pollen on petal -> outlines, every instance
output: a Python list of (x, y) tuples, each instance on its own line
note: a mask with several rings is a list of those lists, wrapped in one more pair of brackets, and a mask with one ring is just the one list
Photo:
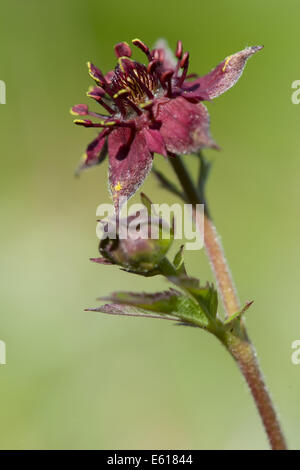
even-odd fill
[(122, 184), (118, 181), (114, 188), (114, 190), (118, 192), (118, 191), (122, 190)]
[(118, 212), (121, 204), (132, 196), (137, 190), (143, 182), (152, 167), (153, 156), (149, 150), (144, 136), (142, 132), (132, 134), (132, 130), (128, 128), (117, 128), (110, 133), (108, 138), (109, 160), (109, 177), (110, 187), (116, 211)]
[(226, 69), (228, 64), (232, 57), (232, 55), (230, 55), (230, 56), (226, 58), (224, 65), (222, 69), (222, 72), (225, 72)]
[(251, 46), (253, 47), (248, 47), (243, 50), (229, 56), (218, 65), (209, 73), (193, 81), (189, 82), (189, 90), (186, 91), (193, 90), (194, 94), (198, 91), (199, 94), (204, 93), (205, 99), (214, 99), (228, 90), (236, 83), (242, 74), (248, 59), (257, 52), (262, 49), (262, 46)]

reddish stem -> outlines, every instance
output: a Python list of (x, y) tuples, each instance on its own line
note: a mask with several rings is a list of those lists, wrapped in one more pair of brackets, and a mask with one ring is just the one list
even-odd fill
[[(248, 337), (245, 327), (241, 321), (239, 326), (232, 331), (225, 334), (221, 334), (219, 338), (236, 361), (248, 385), (263, 423), (267, 435), (271, 446), (272, 450), (283, 450), (288, 448), (282, 431), (269, 393), (266, 386), (256, 357), (256, 353), (254, 348)], [(204, 241), (208, 257), (217, 281), (218, 287), (227, 317), (236, 313), (240, 310), (240, 306), (233, 280), (224, 253), (220, 239), (206, 207), (205, 213), (204, 234)], [(203, 187), (197, 190), (189, 174), (180, 157), (176, 156), (169, 159), (172, 166), (180, 182), (185, 195), (185, 199), (190, 203), (194, 205), (194, 215), (196, 210), (196, 204), (200, 204), (205, 203), (204, 192)]]

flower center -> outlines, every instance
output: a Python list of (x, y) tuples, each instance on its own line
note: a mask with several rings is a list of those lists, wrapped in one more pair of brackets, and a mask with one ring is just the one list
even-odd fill
[(130, 99), (134, 104), (139, 105), (153, 98), (159, 87), (159, 82), (154, 73), (148, 72), (146, 66), (137, 62), (134, 62), (127, 58), (121, 57), (119, 60), (119, 64), (116, 68), (111, 83), (113, 89), (116, 97)]

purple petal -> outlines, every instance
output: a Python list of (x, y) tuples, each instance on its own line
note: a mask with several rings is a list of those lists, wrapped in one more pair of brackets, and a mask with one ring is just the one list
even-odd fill
[(106, 138), (109, 132), (108, 130), (105, 130), (97, 136), (88, 146), (86, 152), (83, 156), (82, 161), (76, 171), (76, 174), (78, 174), (83, 170), (90, 167), (101, 163), (104, 159), (107, 153)]
[(146, 140), (147, 145), (151, 153), (156, 153), (160, 154), (166, 157), (167, 153), (164, 141), (162, 136), (158, 129), (154, 129), (148, 128), (144, 128), (142, 132)]
[(185, 90), (190, 90), (195, 93), (198, 87), (198, 93), (204, 92), (207, 97), (206, 99), (212, 99), (220, 95), (228, 90), (238, 81), (243, 71), (247, 61), (253, 54), (262, 49), (262, 46), (252, 46), (254, 47), (249, 47), (228, 57), (208, 74), (184, 85)]
[(195, 104), (188, 101), (182, 97), (178, 97), (174, 99), (158, 103), (155, 118), (162, 123), (160, 131), (168, 151), (173, 153), (180, 154), (188, 153), (197, 151), (205, 147), (209, 147), (218, 148), (210, 134), (209, 123), (209, 115), (205, 106), (201, 103)]
[(110, 83), (115, 73), (115, 71), (113, 70), (110, 71), (105, 74), (105, 80), (109, 83)]
[(146, 140), (142, 132), (138, 132), (131, 128), (121, 127), (112, 131), (108, 138), (109, 158), (110, 165), (109, 172), (109, 179), (111, 191), (116, 210), (119, 211), (119, 201), (120, 197), (127, 199), (133, 195), (141, 185), (148, 174), (152, 166), (153, 156), (147, 145)]

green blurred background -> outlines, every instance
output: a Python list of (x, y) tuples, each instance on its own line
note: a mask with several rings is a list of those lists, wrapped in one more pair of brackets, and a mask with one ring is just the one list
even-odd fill
[[(97, 255), (95, 206), (110, 201), (107, 189), (107, 162), (75, 179), (73, 172), (86, 145), (94, 137), (94, 130), (74, 127), (69, 111), (70, 105), (87, 101), (85, 93), (91, 82), (85, 63), (90, 59), (105, 71), (115, 67), (113, 44), (139, 37), (150, 45), (159, 37), (165, 37), (173, 48), (180, 37), (191, 56), (191, 72), (206, 73), (226, 56), (249, 45), (264, 44), (264, 50), (251, 59), (238, 85), (209, 105), (213, 134), (223, 152), (205, 152), (214, 163), (208, 189), (210, 203), (243, 302), (254, 299), (247, 323), (291, 447), (300, 449), (300, 367), (291, 364), (291, 342), (300, 338), (299, 303), (299, 194), (300, 148), (299, 129), (300, 107), (291, 103), (291, 82), (300, 78), (299, 51), (299, 1), (260, 1), (256, 0), (203, 2), (194, 0), (109, 2), (69, 0), (65, 1), (11, 0), (1, 2), (0, 31), (1, 56), (0, 77), (7, 85), (7, 104), (0, 106), (1, 134), (1, 311), (0, 338), (7, 344), (7, 365), (0, 367), (1, 449), (128, 448), (267, 449), (267, 441), (251, 398), (234, 363), (214, 337), (195, 329), (173, 327), (171, 323), (142, 319), (119, 318), (84, 312), (84, 308), (97, 306), (96, 298), (119, 288), (153, 291), (168, 286), (160, 277), (149, 280), (128, 275), (113, 267), (102, 267), (89, 262), (89, 257)], [(203, 249), (198, 255), (190, 251), (186, 257), (192, 274), (213, 280)], [(156, 203), (175, 200), (159, 188), (151, 174), (142, 188)], [(161, 157), (156, 157), (157, 165), (167, 172), (167, 166)], [(195, 160), (187, 155), (186, 161), (195, 170)]]

